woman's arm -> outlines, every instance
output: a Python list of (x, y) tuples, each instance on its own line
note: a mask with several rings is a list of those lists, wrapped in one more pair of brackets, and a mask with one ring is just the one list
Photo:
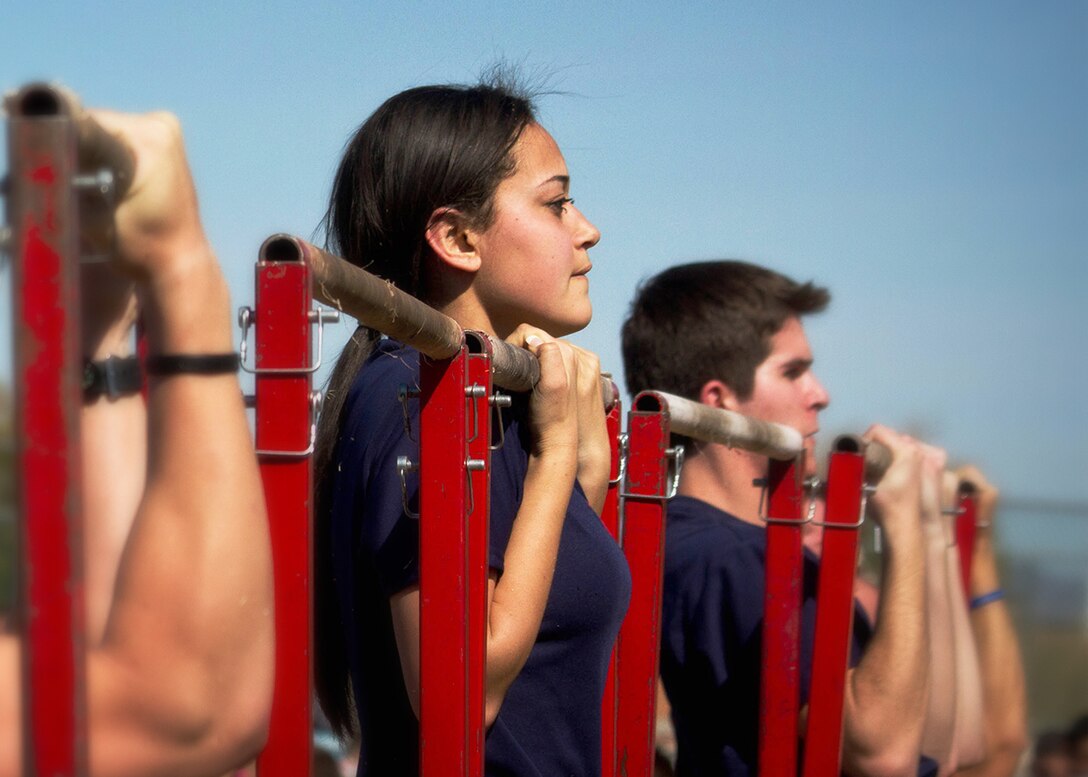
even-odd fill
[[(504, 571), (500, 578), (493, 575), (490, 582), (487, 638), (485, 719), (488, 726), (494, 721), (508, 688), (522, 668), (536, 640), (552, 582), (561, 532), (578, 469), (579, 401), (589, 395), (587, 391), (579, 392), (579, 350), (536, 329), (523, 325), (511, 337), (511, 342), (528, 347), (540, 360), (541, 378), (530, 401), (533, 438), (522, 498), (504, 556)], [(394, 628), (408, 695), (414, 711), (419, 715), (419, 587), (412, 587), (391, 597)]]

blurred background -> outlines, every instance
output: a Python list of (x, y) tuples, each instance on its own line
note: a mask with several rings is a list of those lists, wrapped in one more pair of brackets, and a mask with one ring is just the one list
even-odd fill
[[(976, 462), (1004, 492), (999, 524), (1006, 584), (1028, 666), (1032, 731), (1063, 725), (1088, 704), (1088, 311), (1088, 5), (1078, 0), (855, 3), (777, 3), (769, 7), (730, 2), (511, 5), (495, 2), (291, 3), (266, 0), (259, 3), (24, 3), (5, 6), (0, 36), (0, 89), (37, 79), (60, 80), (89, 104), (130, 111), (171, 109), (183, 123), (207, 229), (229, 276), (235, 306), (252, 303), (252, 267), (260, 241), (275, 230), (316, 238), (334, 166), (349, 134), (386, 97), (411, 85), (471, 81), (495, 61), (514, 64), (543, 89), (539, 115), (567, 156), (574, 198), (604, 236), (592, 253), (594, 321), (575, 341), (596, 351), (623, 384), (617, 334), (638, 281), (676, 262), (727, 257), (756, 261), (832, 289), (832, 307), (807, 324), (819, 374), (833, 397), (823, 423), (825, 439), (881, 421), (947, 447), (955, 461)], [(14, 487), (11, 463), (11, 324), (3, 314), (0, 330), (0, 604), (10, 604)], [(325, 357), (330, 362), (352, 328), (344, 321), (326, 336)], [(10, 311), (11, 273), (0, 268), (0, 307)]]

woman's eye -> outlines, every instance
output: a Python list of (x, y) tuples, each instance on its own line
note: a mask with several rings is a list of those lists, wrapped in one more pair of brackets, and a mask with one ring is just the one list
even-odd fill
[(555, 211), (558, 216), (565, 212), (567, 204), (573, 204), (575, 199), (567, 197), (563, 197), (546, 204)]

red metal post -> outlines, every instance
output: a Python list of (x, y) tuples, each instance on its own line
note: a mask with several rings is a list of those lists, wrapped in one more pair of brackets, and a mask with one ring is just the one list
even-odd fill
[(765, 777), (792, 777), (796, 776), (799, 702), (799, 654), (802, 554), (802, 508), (803, 494), (801, 482), (802, 460), (781, 461), (770, 459), (767, 488), (766, 573), (762, 657), (759, 751), (759, 773)]
[[(611, 452), (611, 464), (609, 484), (601, 514), (601, 520), (613, 538), (619, 541), (619, 487), (624, 475), (625, 466), (626, 446), (621, 434), (622, 406), (617, 389), (613, 383), (613, 402), (606, 416), (606, 426)], [(616, 676), (617, 652), (615, 645), (610, 655), (602, 704), (602, 777), (616, 777)]]
[(833, 451), (830, 457), (826, 493), (826, 505), (817, 597), (817, 607), (804, 755), (804, 777), (837, 777), (840, 773), (843, 713), (843, 699), (854, 613), (853, 587), (856, 567), (858, 537), (864, 493), (864, 457), (859, 449)]
[(484, 770), (487, 611), (488, 607), (490, 493), (490, 465), (492, 438), (492, 390), (491, 345), (489, 339), (466, 331), (466, 345), (470, 348), (467, 361), (468, 435), (467, 439), (469, 491), (467, 510), (468, 531), (467, 540), (468, 670), (467, 771), (468, 777), (482, 777)]
[(421, 394), (420, 445), (420, 743), (421, 774), (425, 777), (442, 777), (466, 774), (469, 736), (468, 641), (468, 584), (466, 573), (468, 555), (467, 490), (467, 423), (468, 349), (463, 343), (460, 353), (447, 360), (420, 359)]
[(973, 484), (965, 482), (960, 485), (957, 496), (958, 500), (958, 507), (955, 526), (955, 534), (959, 558), (964, 593), (965, 597), (970, 597), (970, 591), (971, 563), (975, 541), (978, 502), (977, 497), (977, 491)]
[(629, 565), (632, 581), (630, 606), (620, 631), (617, 647), (617, 703), (616, 707), (617, 773), (626, 777), (651, 777), (653, 770), (656, 689), (660, 641), (660, 619), (664, 553), (665, 503), (669, 495), (668, 470), (669, 421), (666, 403), (654, 392), (643, 392), (637, 396), (628, 418), (629, 451), (621, 533), (623, 549)]
[(8, 222), (11, 228), (14, 285), (16, 482), (20, 484), (21, 604), (25, 639), (23, 652), (23, 761), (26, 775), (68, 776), (87, 772), (83, 647), (82, 534), (80, 500), (79, 414), (81, 410), (79, 332), (80, 321), (78, 220), (74, 180), (76, 172), (76, 132), (71, 119), (57, 115), (60, 106), (36, 104), (26, 94), (10, 102)]
[(268, 744), (257, 760), (261, 777), (303, 777), (310, 774), (312, 761), (312, 661), (310, 651), (312, 628), (311, 584), (312, 544), (312, 453), (315, 403), (311, 390), (312, 379), (311, 328), (317, 314), (312, 311), (310, 272), (306, 264), (296, 260), (280, 260), (266, 243), (256, 267), (256, 383), (256, 445), (267, 505), (273, 557), (276, 635), (275, 685)]

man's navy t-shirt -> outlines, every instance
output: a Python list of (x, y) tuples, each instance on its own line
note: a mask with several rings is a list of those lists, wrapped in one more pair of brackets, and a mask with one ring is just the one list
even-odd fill
[[(419, 400), (409, 399), (410, 438), (406, 433), (398, 386), (418, 387), (418, 353), (392, 340), (381, 341), (349, 391), (333, 467), (335, 473), (331, 489), (333, 565), (363, 742), (359, 776), (418, 774), (418, 724), (407, 699), (391, 622), (389, 596), (418, 583), (419, 522), (403, 512), (401, 483), (394, 463), (399, 455), (418, 461)], [(553, 581), (537, 640), (523, 669), (509, 689), (485, 745), (487, 775), (592, 775), (600, 773), (601, 703), (608, 659), (630, 596), (630, 576), (622, 553), (577, 487), (572, 494), (563, 528)], [(504, 553), (521, 499), (529, 452), (527, 396), (514, 397), (514, 406), (504, 413), (505, 444), (492, 455), (489, 566), (501, 574)], [(406, 480), (410, 509), (417, 509), (418, 478), (410, 472)]]
[[(680, 496), (668, 505), (662, 625), (661, 673), (672, 708), (678, 748), (677, 775), (756, 775), (766, 548), (766, 532), (762, 527), (750, 524), (697, 499)], [(815, 620), (818, 559), (806, 548), (803, 565), (800, 662), (801, 704), (807, 704)], [(850, 661), (854, 666), (872, 635), (872, 626), (856, 602)], [(929, 774), (932, 763), (927, 760), (920, 774)]]

